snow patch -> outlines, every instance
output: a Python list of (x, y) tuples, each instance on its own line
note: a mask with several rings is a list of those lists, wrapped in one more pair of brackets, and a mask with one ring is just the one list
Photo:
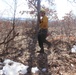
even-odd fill
[(76, 45), (73, 45), (72, 49), (71, 50), (72, 53), (76, 53)]
[(0, 75), (3, 75), (3, 70), (0, 70)]
[(26, 66), (20, 63), (12, 61), (13, 60), (7, 59), (3, 62), (4, 64), (5, 65), (1, 71), (0, 69), (0, 75), (4, 74), (5, 75), (13, 75), (26, 74), (27, 72), (27, 70), (29, 66)]
[(44, 68), (42, 70), (43, 72), (47, 72), (45, 71), (48, 69)]
[[(0, 63), (0, 66), (2, 66), (3, 65), (2, 69), (0, 69), (0, 75), (20, 75), (20, 74), (27, 74), (28, 71), (27, 70), (29, 68), (29, 66), (25, 66), (25, 65), (23, 65), (22, 63), (19, 63), (19, 62), (15, 62), (9, 59), (5, 59), (3, 63)], [(37, 67), (32, 67), (31, 70), (32, 73), (37, 73), (39, 70)], [(46, 69), (43, 69), (44, 72)], [(4, 65), (3, 64), (4, 64)]]
[(34, 73), (38, 72), (40, 70), (36, 67), (32, 67), (31, 72)]

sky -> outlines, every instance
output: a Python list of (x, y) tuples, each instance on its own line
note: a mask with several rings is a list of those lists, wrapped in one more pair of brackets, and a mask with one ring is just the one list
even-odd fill
[[(70, 12), (72, 9), (74, 13), (76, 13), (75, 8), (75, 6), (71, 6), (73, 5), (68, 2), (66, 1), (68, 0), (55, 0), (57, 13), (59, 19), (63, 19), (62, 18), (65, 14), (66, 13)], [(11, 17), (13, 14), (13, 10), (12, 12), (13, 6), (13, 0), (0, 0), (0, 17)], [(30, 19), (30, 15), (28, 14), (23, 14), (23, 15), (19, 12), (22, 11), (29, 11), (29, 9), (26, 2), (24, 1), (26, 0), (18, 0), (18, 2), (17, 7), (18, 5), (17, 10), (16, 17), (19, 18), (23, 17), (21, 18), (29, 17)], [(44, 5), (48, 6), (48, 4), (47, 4), (44, 2), (43, 1)]]
[(76, 11), (75, 4), (72, 5), (69, 1), (68, 3), (67, 0), (55, 0), (57, 13), (59, 18), (59, 19), (63, 19), (62, 18), (64, 15), (72, 10), (74, 14), (76, 13), (75, 9)]

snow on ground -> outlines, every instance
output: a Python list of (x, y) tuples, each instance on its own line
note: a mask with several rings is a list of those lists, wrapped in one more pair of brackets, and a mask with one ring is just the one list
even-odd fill
[[(4, 62), (2, 63), (0, 63), (0, 66), (2, 66), (2, 64), (4, 64), (3, 68), (1, 69), (0, 70), (0, 75), (13, 75), (26, 74), (27, 72), (27, 70), (29, 66), (26, 66), (18, 62), (15, 62), (9, 59), (5, 59)], [(32, 67), (31, 72), (33, 73), (35, 73), (40, 70), (36, 67)]]
[(38, 72), (40, 70), (36, 67), (32, 67), (31, 72), (34, 73)]
[[(28, 71), (26, 70), (30, 67), (27, 65), (25, 66), (24, 64), (17, 62), (15, 62), (9, 59), (5, 59), (3, 63), (0, 62), (0, 75), (20, 75), (21, 74), (22, 75), (27, 74)], [(32, 73), (37, 73), (39, 71), (38, 67), (32, 67), (31, 70)], [(71, 52), (75, 53), (76, 51), (76, 46), (75, 45), (71, 48)], [(46, 70), (46, 68), (43, 68), (42, 71), (45, 72)], [(71, 64), (72, 67), (75, 67), (73, 66), (75, 65)]]
[(71, 50), (72, 53), (76, 53), (76, 45), (73, 45), (72, 49)]

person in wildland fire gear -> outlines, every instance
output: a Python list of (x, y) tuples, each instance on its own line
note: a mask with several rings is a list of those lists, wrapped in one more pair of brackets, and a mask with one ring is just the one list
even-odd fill
[(47, 35), (48, 31), (48, 17), (46, 15), (45, 10), (41, 10), (40, 13), (40, 17), (42, 17), (42, 19), (40, 21), (39, 30), (38, 35), (38, 39), (39, 47), (41, 48), (39, 52), (38, 50), (39, 53), (44, 53), (44, 50), (43, 43), (46, 43), (48, 46), (48, 50), (51, 46), (51, 43), (46, 40)]

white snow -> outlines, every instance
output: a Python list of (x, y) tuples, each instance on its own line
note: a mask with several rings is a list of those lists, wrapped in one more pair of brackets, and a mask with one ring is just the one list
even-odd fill
[(43, 68), (42, 71), (44, 72), (48, 69), (45, 68)]
[(73, 45), (72, 49), (71, 50), (72, 53), (76, 53), (76, 45)]
[(34, 73), (38, 72), (40, 70), (36, 67), (32, 67), (31, 72)]
[[(27, 72), (27, 70), (29, 66), (26, 66), (21, 63), (17, 62), (15, 62), (9, 59), (5, 59), (3, 63), (1, 64), (4, 64), (3, 69), (0, 70), (0, 75), (13, 75), (26, 74)], [(31, 70), (32, 73), (35, 73), (39, 71), (40, 70), (36, 67), (32, 67)]]
[(0, 75), (3, 75), (3, 70), (0, 70)]
[(73, 63), (72, 65), (71, 63), (71, 67), (74, 67)]
[(1, 71), (0, 69), (0, 75), (4, 74), (7, 75), (13, 75), (26, 74), (27, 72), (27, 68), (30, 66), (26, 66), (20, 63), (12, 61), (13, 60), (7, 59), (3, 62), (5, 65)]

